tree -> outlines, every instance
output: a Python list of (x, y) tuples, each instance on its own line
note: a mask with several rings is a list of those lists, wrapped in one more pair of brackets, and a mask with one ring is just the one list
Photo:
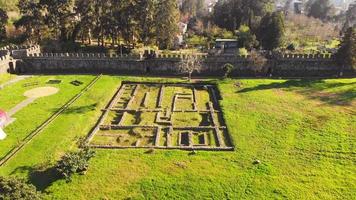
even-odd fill
[(213, 19), (215, 23), (222, 28), (225, 28), (231, 31), (234, 31), (243, 24), (247, 24), (252, 30), (258, 25), (259, 19), (263, 16), (268, 12), (272, 11), (272, 5), (274, 1), (272, 0), (219, 0), (214, 8)]
[(76, 0), (75, 3), (75, 11), (79, 20), (78, 26), (79, 30), (78, 31), (81, 38), (83, 44), (87, 39), (89, 44), (91, 44), (92, 31), (93, 31), (95, 17), (94, 10), (95, 12), (94, 1), (92, 0)]
[(25, 40), (27, 40), (30, 42), (37, 43), (41, 41), (43, 37), (47, 32), (47, 28), (45, 24), (45, 12), (44, 7), (40, 2), (39, 0), (23, 0), (18, 2), (18, 7), (21, 14), (21, 18), (14, 23), (14, 24), (17, 29), (22, 28), (26, 29), (25, 30), (24, 35)]
[(47, 12), (46, 15), (46, 24), (52, 31), (55, 37), (64, 42), (69, 41), (69, 40), (74, 41), (78, 32), (75, 28), (77, 21), (75, 17), (76, 15), (74, 11), (74, 0), (41, 0), (40, 2), (45, 8)]
[(8, 16), (6, 11), (1, 8), (0, 9), (0, 42), (4, 42), (4, 41), (6, 38), (6, 27), (8, 20)]
[(174, 44), (174, 40), (176, 37), (179, 30), (178, 29), (179, 12), (177, 2), (176, 0), (162, 0), (158, 3), (157, 8), (157, 10), (155, 19), (156, 23), (156, 32), (157, 42), (158, 46), (162, 49), (168, 49), (172, 48)]
[(225, 79), (228, 78), (228, 77), (232, 71), (234, 67), (232, 64), (228, 63), (223, 66), (224, 74), (223, 78)]
[(193, 17), (202, 16), (207, 9), (205, 4), (204, 1), (205, 0), (183, 0), (180, 8), (182, 15), (187, 14), (191, 17)]
[(9, 177), (11, 178), (0, 177), (0, 199), (22, 200), (37, 200), (41, 199), (41, 195), (36, 189), (33, 185), (26, 183), (26, 181), (22, 179), (20, 179)]
[(289, 11), (291, 6), (293, 2), (293, 0), (286, 0), (284, 6), (283, 10), (285, 13), (289, 13), (287, 12)]
[(157, 4), (158, 3), (154, 0), (139, 0), (138, 7), (139, 9), (137, 13), (138, 14), (137, 18), (139, 30), (139, 37), (140, 41), (144, 43), (146, 45), (153, 44), (155, 36), (155, 12)]
[(337, 53), (336, 52), (336, 57), (338, 64), (342, 66), (342, 68), (347, 67), (352, 67), (355, 71), (356, 69), (356, 29), (351, 27), (347, 29), (347, 30), (340, 45), (340, 47)]
[(84, 148), (77, 152), (73, 152), (65, 154), (59, 162), (58, 162), (56, 167), (59, 173), (63, 175), (66, 179), (67, 181), (71, 181), (71, 178), (73, 174), (77, 173), (81, 173), (85, 172), (88, 168), (89, 164), (89, 160), (95, 155), (95, 152), (89, 148), (88, 147), (84, 147)]
[(281, 12), (276, 12), (272, 13), (268, 13), (266, 16), (265, 15), (261, 21), (258, 33), (258, 39), (263, 48), (267, 50), (273, 50), (277, 48), (282, 44), (285, 31), (284, 22), (284, 18)]
[(258, 41), (256, 40), (256, 36), (252, 33), (249, 27), (245, 25), (242, 25), (239, 29), (236, 34), (238, 39), (238, 44), (239, 48), (245, 48), (249, 50), (250, 50), (258, 45)]
[(253, 70), (255, 74), (262, 71), (267, 62), (267, 59), (262, 55), (258, 52), (254, 50), (252, 50), (248, 58), (249, 63), (249, 67)]
[(182, 59), (178, 66), (178, 70), (182, 73), (187, 73), (189, 81), (190, 81), (193, 73), (196, 72), (200, 72), (202, 67), (201, 60), (198, 56), (193, 54), (188, 54), (190, 55), (186, 55), (186, 57)]
[(346, 19), (342, 29), (343, 32), (346, 32), (347, 29), (351, 27), (356, 27), (356, 4), (352, 4), (348, 7), (350, 8), (346, 11)]
[(330, 3), (330, 0), (309, 0), (306, 7), (307, 7), (307, 13), (309, 17), (312, 17), (317, 18), (323, 20), (327, 20), (330, 16), (332, 9), (332, 7)]

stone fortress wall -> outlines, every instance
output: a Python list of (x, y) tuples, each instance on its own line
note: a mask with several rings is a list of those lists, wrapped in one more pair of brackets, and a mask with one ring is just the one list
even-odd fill
[[(158, 54), (153, 58), (147, 59), (142, 56), (114, 55), (110, 55), (98, 53), (41, 53), (40, 46), (32, 46), (28, 48), (12, 48), (9, 54), (18, 59), (16, 63), (12, 63), (9, 71), (12, 73), (37, 73), (41, 74), (52, 73), (98, 73), (121, 74), (150, 75), (179, 75), (178, 66), (180, 61), (188, 55), (182, 54)], [(216, 56), (204, 55), (199, 55), (202, 61), (203, 66), (201, 71), (194, 75), (211, 76), (222, 76), (224, 73), (223, 66), (228, 63), (232, 64), (234, 68), (231, 74), (233, 76), (264, 76), (287, 77), (334, 77), (342, 75), (349, 76), (355, 76), (356, 72), (351, 68), (342, 68), (336, 64), (334, 57), (329, 54), (287, 54), (275, 56), (266, 63), (262, 70), (256, 72), (249, 61), (248, 56), (236, 56), (220, 55)]]
[[(170, 55), (157, 55), (157, 57), (152, 59), (143, 59), (142, 56), (123, 56), (100, 54), (78, 53), (41, 53), (37, 54), (30, 54), (22, 59), (15, 72), (26, 73), (107, 73), (124, 74), (157, 75), (179, 75), (178, 66), (179, 62), (187, 56), (182, 54)], [(224, 72), (223, 67), (227, 62), (234, 66), (232, 76), (266, 76), (268, 75), (286, 77), (295, 77), (322, 76), (331, 77), (340, 75), (341, 71), (344, 75), (355, 76), (355, 71), (350, 68), (341, 69), (335, 62), (333, 56), (329, 55), (297, 54), (288, 54), (279, 56), (274, 59), (270, 59), (260, 72), (255, 72), (248, 61), (248, 57), (238, 56), (216, 56), (200, 55), (203, 62), (202, 70), (195, 75), (222, 76)]]
[(18, 46), (11, 45), (0, 48), (0, 74), (5, 73), (12, 72), (10, 71), (15, 71), (16, 65), (16, 59), (20, 59), (26, 57), (31, 54), (41, 53), (41, 51), (40, 46), (36, 45), (32, 46)]

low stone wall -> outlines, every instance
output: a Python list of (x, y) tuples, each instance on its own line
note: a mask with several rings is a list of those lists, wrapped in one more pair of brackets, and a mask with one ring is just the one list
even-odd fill
[[(110, 56), (103, 54), (94, 54), (64, 53), (62, 54), (35, 54), (24, 57), (17, 63), (15, 71), (18, 73), (102, 73), (125, 74), (148, 75), (179, 75), (178, 64), (185, 55), (158, 55), (157, 58), (144, 60), (139, 56)], [(248, 57), (228, 56), (214, 56), (200, 55), (203, 61), (203, 66), (201, 71), (195, 75), (221, 76), (224, 74), (223, 67), (226, 63), (231, 63), (234, 67), (231, 76), (263, 76), (290, 77), (307, 77), (311, 76), (326, 77), (334, 77), (339, 75), (342, 70), (344, 75), (355, 76), (355, 72), (352, 68), (345, 69), (341, 69), (335, 62), (331, 55), (286, 54), (270, 60), (267, 63), (261, 70), (255, 71), (249, 62)]]

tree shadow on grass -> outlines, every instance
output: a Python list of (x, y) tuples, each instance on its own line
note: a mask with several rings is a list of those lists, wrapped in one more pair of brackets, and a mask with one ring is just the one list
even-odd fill
[[(282, 89), (286, 91), (292, 91), (305, 96), (310, 99), (317, 100), (324, 102), (328, 104), (333, 105), (350, 106), (356, 98), (356, 82), (344, 83), (333, 83), (327, 82), (323, 80), (290, 80), (283, 82), (277, 82), (268, 84), (264, 84), (258, 85), (254, 87), (246, 88), (237, 91), (237, 93), (246, 93), (256, 91), (275, 89)], [(349, 85), (350, 89), (343, 89), (339, 91), (333, 92), (329, 92), (324, 90), (335, 89), (341, 87), (348, 86)]]
[(97, 103), (94, 103), (89, 105), (83, 106), (73, 106), (66, 109), (63, 113), (64, 114), (82, 114), (95, 110), (97, 106)]
[(36, 167), (24, 166), (23, 166), (16, 168), (11, 174), (11, 175), (19, 173), (23, 173), (27, 174), (29, 182), (35, 186), (38, 191), (45, 192), (45, 190), (55, 182), (61, 179), (62, 179), (62, 177), (58, 172), (55, 167), (47, 167), (47, 168), (42, 166)]

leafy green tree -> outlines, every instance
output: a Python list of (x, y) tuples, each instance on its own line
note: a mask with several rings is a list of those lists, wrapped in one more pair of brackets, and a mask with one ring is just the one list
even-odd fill
[(352, 67), (355, 71), (356, 69), (356, 29), (351, 27), (347, 29), (347, 30), (340, 45), (340, 47), (336, 55), (336, 57), (338, 64), (342, 66), (342, 68), (347, 67)]
[(33, 185), (26, 183), (26, 181), (22, 179), (19, 179), (11, 177), (7, 178), (3, 177), (0, 177), (0, 199), (2, 199), (7, 200), (5, 199), (14, 200), (37, 200), (41, 199), (41, 195), (36, 189)]
[(245, 48), (249, 50), (250, 50), (258, 45), (258, 41), (256, 40), (256, 36), (252, 33), (249, 27), (245, 25), (242, 25), (236, 33), (237, 38), (238, 40), (238, 44), (239, 48)]
[(156, 22), (156, 31), (157, 43), (161, 50), (162, 49), (169, 49), (173, 47), (175, 38), (176, 37), (178, 32), (178, 28), (179, 12), (177, 2), (176, 0), (161, 0), (158, 4), (155, 20)]
[(94, 0), (94, 17), (95, 15), (94, 21), (94, 25), (93, 34), (98, 40), (98, 45), (105, 46), (105, 38), (113, 32), (113, 29), (115, 22), (112, 17), (112, 9), (110, 8), (113, 8), (112, 3), (110, 0)]
[(74, 29), (76, 24), (77, 24), (77, 20), (75, 18), (76, 15), (74, 11), (74, 0), (41, 0), (40, 2), (45, 8), (47, 12), (46, 15), (46, 22), (47, 26), (51, 29), (55, 37), (64, 42), (69, 41), (69, 40), (74, 41), (77, 33), (74, 33)]
[(73, 174), (78, 173), (83, 173), (88, 169), (89, 165), (89, 160), (95, 155), (94, 151), (87, 147), (84, 148), (77, 152), (73, 152), (65, 154), (59, 162), (58, 162), (56, 167), (59, 173), (63, 175), (66, 179), (67, 181), (71, 181), (71, 178)]
[(309, 0), (306, 7), (307, 7), (307, 12), (308, 16), (316, 18), (323, 20), (327, 20), (330, 16), (331, 15), (332, 7), (330, 3), (330, 0)]
[(181, 7), (180, 9), (182, 14), (189, 14), (191, 17), (202, 16), (206, 10), (207, 9), (205, 4), (204, 0), (183, 0), (182, 3)]
[(3, 42), (6, 38), (6, 27), (8, 20), (8, 16), (6, 11), (1, 8), (0, 9), (0, 42)]
[(215, 23), (222, 28), (225, 28), (231, 31), (234, 31), (243, 24), (247, 24), (249, 27), (254, 29), (258, 24), (259, 19), (263, 16), (268, 12), (272, 11), (272, 5), (274, 1), (272, 0), (219, 0), (215, 6), (213, 15), (213, 19)]
[(144, 43), (146, 45), (152, 44), (154, 43), (155, 33), (155, 12), (157, 4), (157, 1), (153, 0), (139, 0), (138, 2), (138, 6), (137, 19), (139, 31), (139, 36), (140, 42)]
[(78, 34), (80, 37), (83, 43), (87, 40), (90, 45), (91, 43), (92, 33), (94, 25), (95, 15), (94, 13), (95, 9), (94, 1), (92, 0), (76, 0), (75, 3), (75, 11), (79, 19), (79, 23), (77, 24), (79, 31), (78, 29)]
[(18, 2), (18, 8), (21, 14), (21, 18), (14, 23), (15, 27), (19, 29), (19, 28), (23, 28), (25, 30), (24, 35), (24, 39), (30, 41), (28, 42), (32, 42), (37, 43), (41, 41), (44, 35), (46, 35), (48, 30), (45, 24), (45, 11), (44, 7), (40, 2), (39, 0), (23, 0)]
[(273, 13), (269, 13), (262, 18), (260, 25), (258, 35), (258, 39), (263, 48), (267, 50), (273, 50), (277, 48), (282, 44), (285, 31), (284, 20), (284, 18), (281, 12), (275, 12)]

